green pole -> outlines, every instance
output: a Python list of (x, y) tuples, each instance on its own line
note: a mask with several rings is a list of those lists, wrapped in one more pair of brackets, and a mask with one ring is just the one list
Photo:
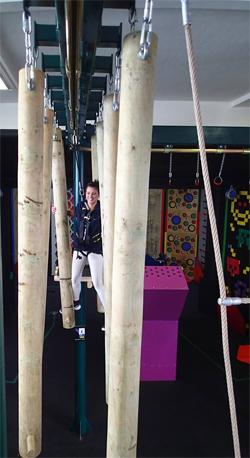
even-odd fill
[(3, 310), (3, 301), (2, 278), (2, 255), (1, 232), (1, 196), (0, 198), (0, 421), (0, 456), (3, 458), (7, 457), (7, 437), (6, 414), (6, 407), (5, 384), (5, 366), (4, 343), (4, 326), (3, 321), (4, 317)]
[[(86, 313), (85, 302), (86, 284), (82, 283), (80, 300), (81, 308), (79, 311), (75, 311), (75, 325), (76, 329), (75, 338), (75, 414), (73, 428), (80, 436), (86, 433), (87, 431), (92, 429), (86, 417), (86, 333), (85, 335), (86, 327)], [(79, 182), (80, 180), (83, 187), (84, 173), (84, 161), (83, 154), (79, 152), (78, 155), (78, 161), (76, 160), (75, 153), (73, 160), (73, 168), (74, 174), (73, 179), (73, 183), (74, 205), (76, 206), (79, 201)], [(81, 181), (80, 178), (80, 174), (79, 167), (81, 171)]]

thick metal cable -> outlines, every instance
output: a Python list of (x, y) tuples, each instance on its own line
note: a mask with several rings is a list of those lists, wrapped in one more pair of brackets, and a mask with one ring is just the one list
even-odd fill
[[(200, 151), (201, 165), (203, 175), (205, 191), (207, 202), (212, 235), (217, 273), (219, 282), (220, 298), (222, 299), (226, 298), (226, 294), (219, 240), (212, 195), (205, 146), (205, 142), (200, 109), (198, 89), (192, 40), (191, 27), (189, 24), (184, 26), (188, 56), (191, 83), (198, 138)], [(227, 316), (227, 311), (225, 306), (220, 306), (221, 316), (222, 336), (223, 352), (229, 403), (235, 458), (241, 458), (236, 411), (231, 367), (229, 350)]]

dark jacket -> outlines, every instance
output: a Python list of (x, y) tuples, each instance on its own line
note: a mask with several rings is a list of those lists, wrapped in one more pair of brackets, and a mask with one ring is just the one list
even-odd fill
[(78, 203), (75, 209), (76, 221), (76, 232), (74, 238), (74, 250), (85, 251), (89, 253), (94, 252), (92, 253), (102, 254), (101, 224), (100, 206), (100, 202), (98, 201), (93, 211), (90, 211), (86, 201), (82, 201)]

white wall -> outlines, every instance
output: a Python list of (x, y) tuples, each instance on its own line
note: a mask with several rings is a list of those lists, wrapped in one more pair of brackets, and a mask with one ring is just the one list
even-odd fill
[[(230, 103), (220, 102), (200, 102), (203, 126), (243, 127), (250, 127), (250, 107), (232, 107)], [(195, 126), (195, 119), (193, 106), (193, 102), (169, 101), (155, 101), (154, 106), (154, 125), (160, 125), (191, 126)]]
[(18, 104), (16, 103), (1, 103), (0, 106), (0, 129), (17, 129), (18, 127)]
[[(250, 107), (232, 107), (230, 103), (218, 102), (201, 102), (201, 109), (203, 125), (208, 126), (239, 127), (250, 127)], [(193, 106), (193, 102), (155, 101), (154, 106), (154, 116), (153, 121), (154, 125), (177, 126), (191, 126), (195, 125), (195, 120)], [(17, 107), (17, 103), (0, 103), (0, 129), (17, 129), (18, 125)]]

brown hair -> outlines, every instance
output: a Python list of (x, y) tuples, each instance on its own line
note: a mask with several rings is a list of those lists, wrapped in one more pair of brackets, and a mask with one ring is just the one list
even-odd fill
[(94, 181), (89, 182), (86, 186), (85, 192), (89, 186), (90, 187), (97, 189), (97, 190), (99, 194), (99, 182), (98, 180), (94, 180)]

